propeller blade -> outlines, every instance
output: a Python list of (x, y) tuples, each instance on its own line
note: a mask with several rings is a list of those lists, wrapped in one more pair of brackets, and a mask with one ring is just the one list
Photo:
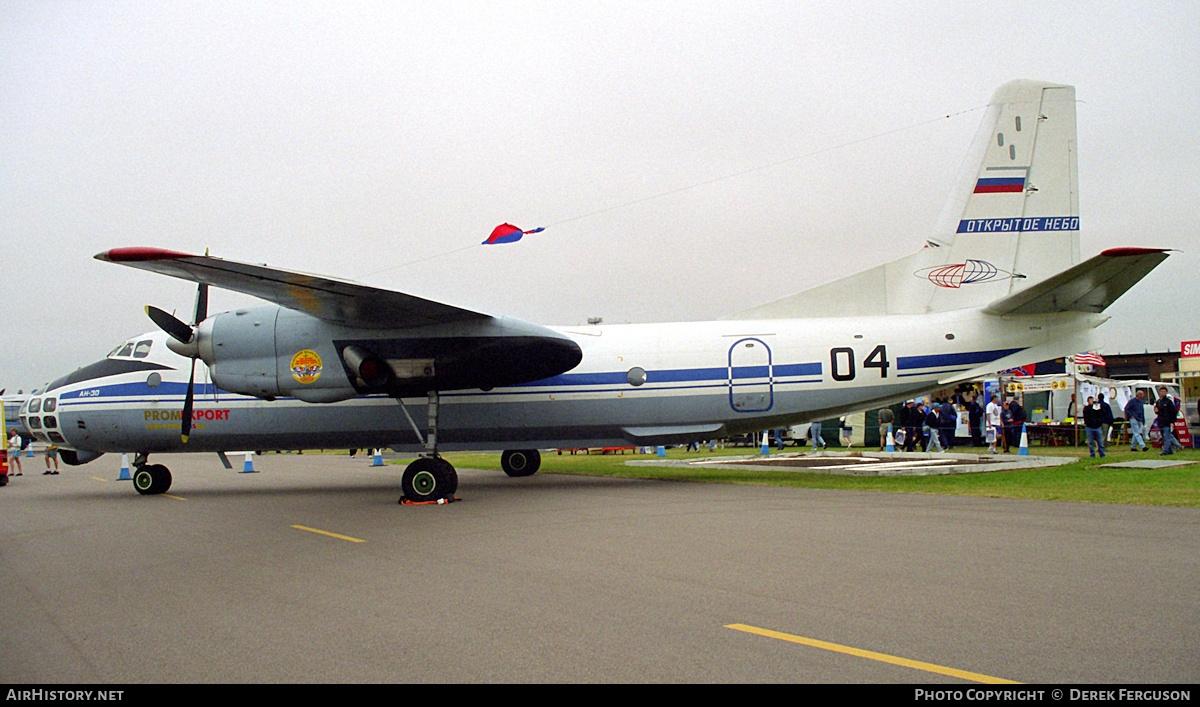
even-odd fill
[(193, 328), (167, 312), (153, 306), (147, 306), (145, 310), (150, 319), (162, 330), (181, 343), (186, 344), (191, 342), (193, 335)]
[(193, 325), (198, 325), (207, 317), (208, 297), (208, 285), (204, 283), (199, 283), (197, 292), (194, 313)]
[(192, 423), (192, 416), (194, 396), (195, 359), (192, 359), (188, 387), (186, 393), (181, 422), (182, 438), (182, 442), (186, 444), (190, 434)]

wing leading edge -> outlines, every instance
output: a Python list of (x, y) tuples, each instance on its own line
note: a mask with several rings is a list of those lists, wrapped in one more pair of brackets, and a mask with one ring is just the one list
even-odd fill
[(331, 323), (370, 328), (403, 328), (488, 319), (490, 315), (448, 305), (397, 292), (337, 279), (228, 260), (205, 255), (201, 256), (148, 247), (115, 248), (96, 255), (96, 259), (248, 294)]

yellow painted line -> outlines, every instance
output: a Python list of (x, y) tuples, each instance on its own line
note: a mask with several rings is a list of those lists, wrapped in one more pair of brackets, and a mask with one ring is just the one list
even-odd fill
[(957, 669), (846, 646), (741, 624), (732, 624), (724, 627), (731, 629), (812, 647), (915, 669), (987, 684), (1021, 684), (1017, 682)]
[(187, 499), (183, 497), (175, 496), (177, 495), (165, 494), (161, 494), (165, 497), (180, 501), (186, 501)]
[(346, 541), (360, 543), (365, 541), (363, 540), (330, 532), (299, 525), (291, 525), (292, 528), (305, 531), (323, 535)]

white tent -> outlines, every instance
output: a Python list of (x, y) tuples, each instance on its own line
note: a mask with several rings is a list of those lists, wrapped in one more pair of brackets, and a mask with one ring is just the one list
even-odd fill
[(1075, 376), (1065, 374), (1022, 376), (1006, 379), (1003, 385), (1005, 394), (1022, 393), (1026, 396), (1049, 391), (1048, 404), (1043, 408), (1045, 416), (1041, 419), (1035, 418), (1026, 405), (1031, 421), (1040, 422), (1044, 419), (1060, 422), (1079, 413), (1071, 404), (1073, 394), (1081, 404), (1090, 396), (1098, 398), (1101, 393), (1112, 407), (1114, 418), (1124, 418), (1124, 407), (1139, 389), (1147, 391), (1146, 402), (1152, 405), (1157, 396), (1157, 386), (1166, 385), (1176, 396), (1178, 386), (1173, 383), (1164, 383), (1146, 380), (1117, 380), (1079, 374)]

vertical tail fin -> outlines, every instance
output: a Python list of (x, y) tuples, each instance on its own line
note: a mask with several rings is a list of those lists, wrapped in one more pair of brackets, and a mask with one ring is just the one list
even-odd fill
[(945, 266), (925, 275), (939, 287), (933, 294), (929, 309), (942, 310), (981, 305), (1022, 290), (1080, 262), (1075, 93), (1074, 87), (1018, 79), (1002, 85), (993, 96), (972, 147), (971, 160), (959, 178), (931, 240), (945, 247)]
[(993, 96), (953, 190), (925, 248), (910, 256), (732, 315), (736, 318), (763, 318), (897, 314), (953, 310), (984, 305), (1027, 288), (1080, 262), (1075, 97), (1074, 87), (1020, 79), (1000, 86)]

